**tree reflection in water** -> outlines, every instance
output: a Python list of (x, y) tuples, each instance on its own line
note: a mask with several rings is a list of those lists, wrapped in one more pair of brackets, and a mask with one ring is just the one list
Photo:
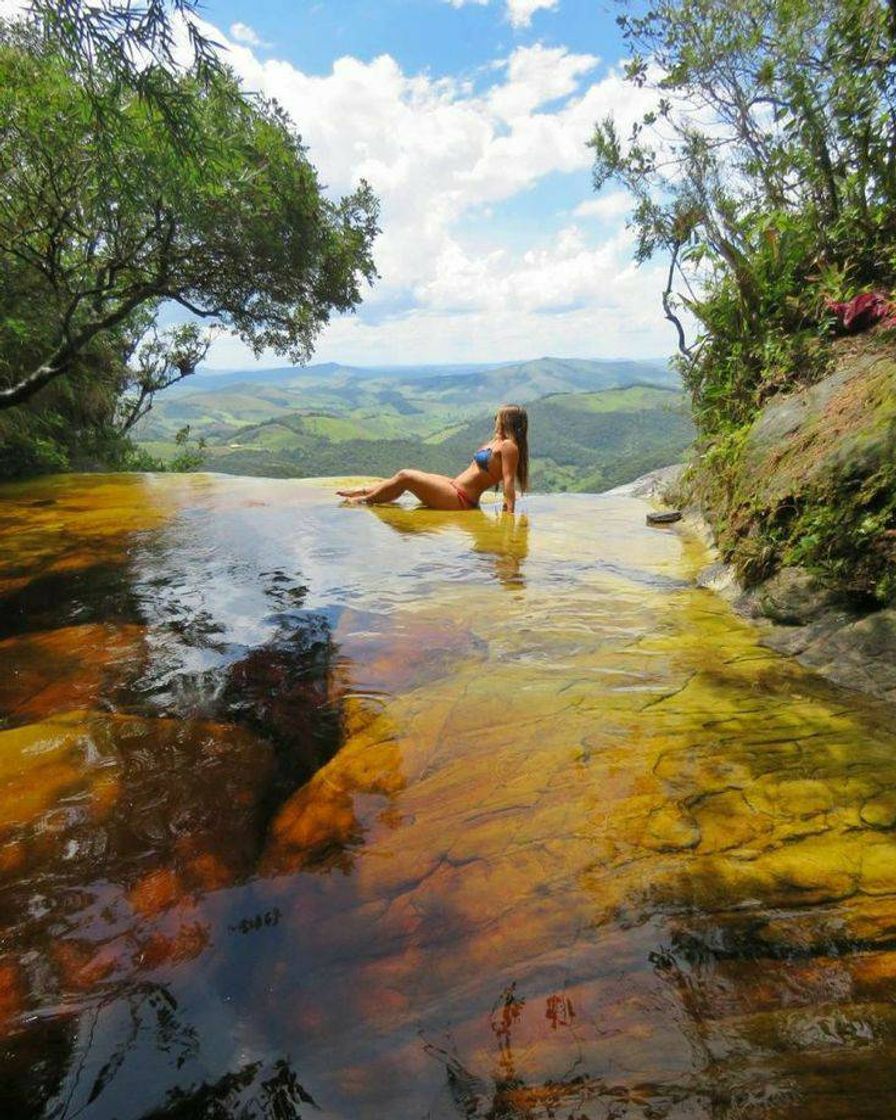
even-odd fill
[[(212, 1057), (203, 1053), (200, 1031), (183, 1017), (183, 1010), (168, 986), (143, 981), (125, 992), (110, 993), (80, 1015), (57, 1020), (50, 1028), (55, 1037), (48, 1037), (47, 1027), (32, 1034), (33, 1056), (41, 1058), (18, 1078), (3, 1084), (3, 1120), (22, 1120), (42, 1114), (55, 1120), (71, 1120), (83, 1116), (117, 1116), (124, 1106), (133, 1111), (135, 1090), (148, 1102), (160, 1096), (158, 1083), (140, 1068), (148, 1055), (166, 1056), (169, 1082), (181, 1077), (189, 1079), (186, 1087), (175, 1085), (164, 1092), (164, 1102), (142, 1114), (146, 1120), (164, 1117), (179, 1120), (229, 1120), (235, 1116), (263, 1120), (301, 1120), (306, 1106), (313, 1111), (319, 1110), (312, 1096), (305, 1090), (288, 1058), (248, 1061), (211, 1082), (201, 1076)], [(24, 1064), (32, 1054), (25, 1035), (8, 1047), (5, 1056)], [(122, 1074), (127, 1086), (123, 1091), (115, 1083)], [(53, 1055), (52, 1070), (46, 1056)]]
[(227, 1074), (215, 1082), (187, 1091), (176, 1089), (169, 1091), (166, 1106), (145, 1115), (144, 1120), (211, 1120), (231, 1120), (235, 1117), (257, 1120), (299, 1120), (319, 1109), (312, 1096), (303, 1088), (289, 1062), (282, 1058), (272, 1063), (251, 1062), (237, 1072)]
[[(528, 1083), (520, 1070), (513, 1043), (514, 1032), (521, 1027), (526, 1006), (534, 1015), (540, 1003), (519, 994), (516, 981), (511, 981), (499, 994), (492, 1007), (489, 1024), (497, 1044), (497, 1053), (493, 1067), (488, 1076), (476, 1074), (461, 1059), (451, 1039), (445, 1047), (424, 1041), (424, 1051), (445, 1068), (446, 1086), (438, 1106), (427, 1115), (434, 1120), (454, 1116), (468, 1120), (542, 1120), (561, 1116), (566, 1120), (589, 1120), (597, 1116), (611, 1120), (631, 1115), (626, 1108), (634, 1096), (626, 1089), (589, 1076), (580, 1066), (580, 1057), (559, 1077), (532, 1084)], [(553, 1029), (573, 1029), (575, 1016), (571, 1001), (564, 993), (554, 992), (545, 998), (544, 1015)], [(581, 1111), (590, 1105), (598, 1104), (601, 1112)]]
[[(227, 597), (228, 557), (215, 550), (211, 570), (196, 571), (196, 550), (169, 539), (163, 529), (111, 561), (37, 577), (0, 597), (0, 632), (14, 685), (0, 690), (6, 766), (0, 791), (0, 872), (0, 926), (4, 932), (0, 968), (0, 1095), (3, 1119), (118, 1115), (123, 1093), (129, 1096), (129, 1114), (159, 1097), (166, 1083), (174, 1085), (159, 1115), (293, 1117), (314, 1104), (285, 1059), (248, 1062), (207, 1085), (201, 1071), (228, 1069), (227, 1055), (203, 1053), (200, 1027), (189, 1022), (166, 975), (204, 957), (214, 941), (202, 900), (253, 877), (274, 817), (290, 796), (336, 753), (343, 739), (342, 685), (332, 671), (336, 652), (327, 616), (304, 608), (306, 586), (284, 570), (241, 573), (255, 598), (268, 604), (263, 642), (248, 646), (232, 633), (240, 617)], [(232, 929), (275, 927), (280, 913), (274, 908), (233, 918)], [(105, 672), (103, 642), (127, 654)], [(22, 684), (34, 692), (22, 707)], [(227, 948), (236, 968), (239, 950)]]

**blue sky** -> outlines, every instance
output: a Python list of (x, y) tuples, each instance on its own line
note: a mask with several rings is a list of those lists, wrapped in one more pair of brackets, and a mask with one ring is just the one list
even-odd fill
[(519, 46), (536, 42), (596, 54), (614, 61), (624, 50), (615, 22), (616, 4), (591, 0), (568, 0), (532, 12), (528, 24), (512, 25), (506, 5), (498, 0), (484, 4), (471, 0), (457, 7), (448, 0), (296, 0), (264, 0), (252, 6), (238, 0), (209, 0), (201, 9), (206, 19), (226, 29), (239, 21), (253, 28), (268, 54), (286, 59), (305, 72), (322, 75), (329, 72), (334, 58), (344, 53), (368, 61), (380, 54), (390, 54), (409, 72), (427, 71), (435, 76), (473, 74)]
[[(314, 360), (360, 364), (511, 360), (547, 354), (572, 357), (654, 357), (669, 354), (674, 342), (660, 311), (663, 261), (637, 270), (632, 264), (627, 199), (613, 186), (593, 194), (587, 142), (596, 119), (612, 113), (624, 128), (649, 105), (650, 94), (627, 87), (618, 67), (624, 50), (615, 21), (616, 5), (585, 0), (256, 0), (209, 0), (201, 10), (246, 86), (276, 97), (290, 112), (324, 183), (335, 196), (352, 188), (363, 176), (381, 199), (383, 231), (374, 250), (381, 277), (356, 315), (336, 317), (320, 336)], [(249, 366), (254, 360), (238, 340), (224, 336), (215, 343), (208, 364), (219, 369)], [(261, 365), (281, 364), (276, 355), (264, 355)]]

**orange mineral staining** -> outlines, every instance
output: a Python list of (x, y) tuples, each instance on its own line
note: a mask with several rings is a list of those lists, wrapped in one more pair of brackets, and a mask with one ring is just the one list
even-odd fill
[(354, 802), (349, 791), (319, 782), (313, 782), (293, 796), (280, 812), (272, 827), (272, 841), (265, 859), (264, 868), (267, 873), (279, 873), (287, 870), (296, 871), (331, 852), (337, 854), (360, 840), (360, 826), (354, 811)]
[(69, 940), (55, 942), (52, 951), (64, 989), (71, 991), (89, 991), (111, 974), (115, 967), (115, 957), (110, 950), (99, 949), (87, 943)]
[(120, 776), (115, 773), (100, 774), (92, 783), (90, 789), (91, 807), (94, 818), (99, 821), (105, 818), (119, 801), (122, 790), (122, 782)]
[(401, 751), (392, 738), (393, 728), (385, 718), (366, 713), (358, 704), (348, 705), (347, 722), (355, 731), (334, 758), (285, 804), (272, 823), (270, 840), (261, 865), (266, 873), (280, 873), (287, 870), (295, 871), (324, 859), (338, 866), (347, 866), (346, 853), (361, 841), (363, 832), (356, 810), (356, 799), (366, 796), (392, 798), (404, 787), (404, 777), (400, 769)]
[(142, 651), (143, 628), (135, 626), (114, 626), (106, 624), (90, 624), (81, 626), (68, 626), (0, 641), (0, 660), (8, 670), (0, 679), (0, 709), (10, 713), (17, 723), (34, 722), (63, 712), (95, 706), (106, 684), (115, 673), (121, 673), (128, 658), (138, 658)]
[(9, 874), (20, 870), (25, 864), (27, 856), (24, 844), (16, 841), (11, 841), (0, 846), (0, 874)]
[(234, 874), (222, 860), (212, 852), (207, 852), (197, 856), (189, 861), (184, 867), (183, 874), (186, 882), (203, 891), (216, 890), (231, 885), (234, 879)]
[(16, 1020), (24, 1010), (27, 990), (21, 966), (12, 958), (0, 959), (0, 1039), (14, 1028)]
[(140, 968), (150, 970), (166, 965), (182, 964), (198, 957), (208, 946), (210, 939), (208, 927), (198, 922), (183, 923), (173, 934), (155, 930), (141, 945), (135, 956), (135, 961)]
[(135, 911), (142, 916), (147, 917), (157, 915), (183, 900), (188, 894), (178, 874), (169, 868), (158, 868), (139, 879), (128, 894), (128, 900)]

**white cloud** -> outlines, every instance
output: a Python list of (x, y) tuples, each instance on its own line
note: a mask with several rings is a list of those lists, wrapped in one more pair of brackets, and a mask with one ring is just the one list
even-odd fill
[[(364, 314), (336, 318), (324, 331), (314, 359), (358, 364), (512, 360), (549, 354), (567, 357), (654, 357), (672, 351), (672, 339), (661, 316), (660, 296), (665, 276), (665, 263), (635, 268), (629, 231), (623, 229), (606, 241), (594, 246), (579, 226), (566, 226), (540, 246), (515, 253), (500, 249), (477, 251), (447, 239), (426, 278), (414, 289), (414, 308), (391, 317), (386, 324), (366, 320)], [(230, 338), (217, 347), (209, 364), (219, 369), (253, 365), (249, 351)]]
[[(533, 13), (541, 9), (554, 9), (558, 6), (559, 0), (506, 0), (505, 8), (506, 16), (511, 25), (518, 28), (530, 26)], [(447, 0), (453, 7), (458, 8), (471, 4), (482, 6), (489, 4), (491, 0)]]
[[(247, 87), (275, 98), (293, 117), (323, 182), (334, 197), (352, 189), (361, 176), (369, 181), (381, 202), (381, 234), (374, 247), (380, 279), (367, 293), (357, 315), (335, 320), (321, 336), (315, 359), (388, 362), (502, 357), (529, 353), (654, 354), (670, 351), (672, 340), (657, 307), (661, 281), (647, 270), (634, 270), (621, 197), (591, 198), (589, 138), (595, 122), (613, 111), (623, 132), (647, 109), (652, 95), (632, 88), (615, 68), (600, 75), (597, 57), (539, 44), (519, 48), (489, 68), (490, 84), (478, 89), (461, 80), (406, 73), (389, 54), (366, 60), (345, 56), (334, 61), (330, 74), (310, 76), (282, 59), (261, 60), (248, 47), (230, 41), (229, 60)], [(534, 202), (541, 182), (567, 174), (581, 187), (582, 206), (572, 212), (546, 211)], [(232, 366), (240, 347), (222, 339), (211, 352), (210, 365)], [(504, 211), (511, 199), (516, 213), (511, 228)]]
[(268, 46), (251, 26), (241, 22), (235, 22), (230, 27), (229, 33), (231, 38), (242, 44), (252, 47), (263, 47)]
[(508, 20), (515, 27), (526, 27), (530, 25), (532, 16), (539, 9), (556, 9), (559, 0), (507, 0), (506, 7)]
[[(282, 59), (262, 60), (236, 35), (252, 29), (238, 23), (231, 27), (228, 58), (247, 88), (273, 96), (291, 113), (329, 192), (335, 196), (352, 189), (362, 175), (381, 199), (383, 232), (374, 246), (380, 277), (356, 315), (335, 318), (320, 337), (314, 360), (340, 360), (358, 363), (493, 360), (550, 353), (564, 356), (654, 356), (672, 351), (674, 340), (659, 308), (667, 263), (636, 269), (631, 260), (631, 235), (623, 223), (631, 202), (621, 190), (593, 197), (589, 173), (592, 155), (586, 144), (595, 123), (612, 111), (623, 135), (653, 102), (651, 91), (633, 89), (615, 68), (600, 74), (597, 57), (539, 44), (519, 48), (490, 67), (491, 84), (477, 91), (467, 81), (406, 73), (388, 54), (366, 61), (347, 56), (335, 60), (329, 75), (307, 75)], [(518, 210), (544, 180), (566, 174), (581, 186), (581, 202), (571, 210), (551, 212), (531, 206), (527, 226)], [(213, 346), (208, 365), (228, 369), (255, 364), (249, 350), (233, 337), (221, 337)], [(512, 199), (516, 212), (512, 225), (506, 221), (505, 208)], [(221, 30), (205, 25), (213, 39), (225, 40)], [(283, 359), (268, 353), (262, 364), (281, 364)]]
[(519, 48), (497, 68), (507, 72), (504, 84), (493, 87), (488, 96), (488, 106), (491, 112), (507, 123), (520, 119), (539, 107), (570, 95), (576, 91), (583, 76), (598, 66), (599, 60), (596, 56), (571, 54), (563, 47), (549, 48), (536, 44), (530, 47)]
[(577, 205), (573, 212), (574, 217), (593, 218), (606, 221), (618, 219), (629, 215), (632, 211), (634, 204), (632, 197), (624, 191), (614, 191), (600, 194)]

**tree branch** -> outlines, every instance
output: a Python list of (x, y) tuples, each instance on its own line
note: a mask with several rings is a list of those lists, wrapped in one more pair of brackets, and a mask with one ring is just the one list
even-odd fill
[(671, 246), (672, 251), (666, 287), (662, 295), (662, 301), (665, 317), (675, 326), (678, 337), (678, 351), (689, 360), (692, 356), (692, 350), (686, 344), (686, 336), (681, 322), (672, 309), (671, 298), (673, 278), (681, 246), (681, 242), (677, 240)]
[(114, 312), (88, 325), (75, 337), (62, 343), (51, 356), (32, 372), (13, 385), (0, 390), (0, 411), (24, 402), (34, 396), (37, 392), (66, 371), (72, 360), (96, 335), (125, 321), (132, 312), (153, 294), (147, 290), (143, 290), (118, 306)]

